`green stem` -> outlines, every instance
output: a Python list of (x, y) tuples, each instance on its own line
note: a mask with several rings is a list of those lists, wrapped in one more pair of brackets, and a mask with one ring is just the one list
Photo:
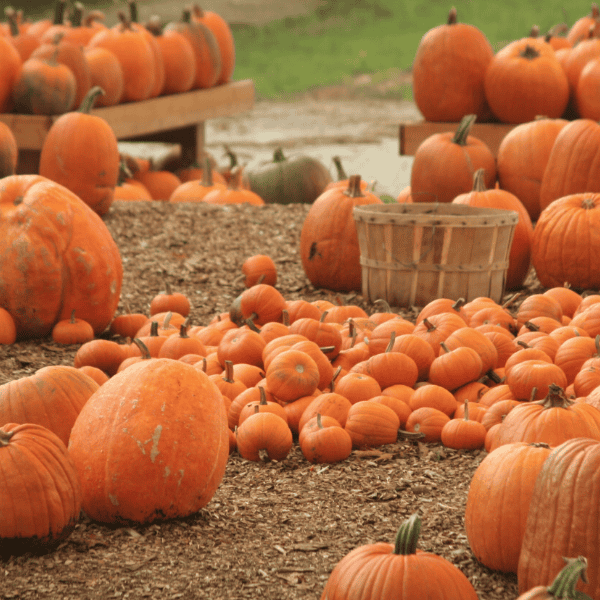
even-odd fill
[(474, 123), (477, 117), (477, 114), (471, 114), (463, 117), (452, 140), (452, 142), (462, 146), (465, 146), (467, 143), (467, 138)]
[(93, 86), (88, 92), (82, 101), (78, 111), (85, 114), (89, 114), (93, 107), (96, 100), (99, 95), (104, 95), (105, 93), (103, 89), (99, 86)]
[(399, 528), (396, 538), (394, 550), (394, 554), (401, 555), (409, 555), (416, 554), (417, 545), (421, 527), (421, 521), (419, 515), (415, 513), (405, 521)]
[(580, 578), (584, 583), (588, 582), (586, 573), (587, 567), (587, 558), (580, 556), (577, 558), (563, 558), (567, 564), (558, 574), (551, 585), (547, 589), (548, 593), (557, 599), (570, 600), (592, 600), (589, 596), (574, 589)]
[(273, 162), (277, 163), (279, 162), (283, 162), (287, 160), (283, 153), (283, 149), (279, 146), (274, 152), (273, 158)]

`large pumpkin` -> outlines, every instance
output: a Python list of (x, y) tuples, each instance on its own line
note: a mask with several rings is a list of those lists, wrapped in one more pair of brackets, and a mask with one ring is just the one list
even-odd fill
[(268, 162), (264, 162), (247, 171), (248, 180), (252, 191), (256, 193), (267, 203), (289, 204), (294, 203), (311, 203), (321, 194), (332, 179), (326, 167), (318, 160), (305, 155), (296, 155), (289, 158), (285, 157), (281, 148), (277, 148), (274, 153), (273, 160)]
[(100, 87), (94, 87), (85, 97), (78, 111), (71, 112), (61, 115), (50, 128), (41, 148), (39, 174), (65, 186), (77, 195), (96, 212), (101, 216), (107, 213), (114, 199), (114, 191), (119, 177), (120, 157), (117, 139), (111, 127), (103, 118), (89, 114), (94, 104), (95, 98), (104, 93)]
[(600, 252), (600, 239), (597, 234), (600, 228), (600, 193), (580, 193), (566, 196), (556, 200), (541, 212), (534, 231), (532, 241), (532, 261), (538, 277), (543, 286), (550, 288), (564, 285), (567, 281), (574, 289), (598, 289), (600, 285), (600, 271), (597, 267), (597, 257)]
[(360, 291), (362, 287), (362, 274), (360, 262), (360, 252), (357, 233), (353, 215), (354, 206), (369, 204), (382, 204), (381, 200), (371, 192), (361, 192), (360, 183), (360, 176), (352, 176), (347, 189), (334, 188), (326, 191), (315, 200), (309, 211), (302, 227), (300, 239), (300, 252), (303, 268), (308, 278), (314, 286), (339, 291)]
[(0, 495), (0, 557), (27, 551), (42, 551), (55, 545), (72, 531), (79, 517), (81, 506), (81, 491), (76, 471), (65, 446), (54, 433), (37, 424), (18, 424), (10, 423), (0, 428), (0, 484), (2, 491)]
[(537, 478), (530, 505), (518, 568), (519, 592), (523, 592), (537, 585), (549, 585), (564, 565), (563, 557), (585, 556), (588, 562), (587, 583), (580, 582), (576, 588), (597, 600), (600, 596), (600, 505), (598, 501), (600, 495), (600, 442), (582, 437), (567, 441), (553, 449), (545, 461)]
[(437, 26), (428, 31), (419, 43), (413, 64), (413, 88), (414, 98), (418, 108), (428, 121), (437, 121), (458, 122), (464, 115), (474, 113), (483, 121), (491, 115), (486, 101), (483, 83), (486, 70), (494, 55), (492, 47), (484, 34), (473, 25), (458, 23), (456, 9), (452, 8), (449, 14), (447, 24)]
[(74, 461), (82, 484), (83, 508), (92, 519), (109, 523), (147, 523), (162, 519), (182, 517), (195, 513), (209, 502), (223, 477), (229, 452), (228, 427), (222, 394), (206, 374), (190, 365), (170, 359), (159, 358), (140, 361), (114, 376), (92, 395), (82, 410), (71, 432), (69, 451)]
[(431, 553), (418, 550), (417, 544), (421, 526), (421, 522), (418, 514), (414, 514), (401, 525), (397, 535), (395, 544), (381, 542), (357, 547), (339, 561), (331, 573), (320, 600), (351, 598), (355, 600), (427, 600), (435, 598), (441, 600), (477, 600), (477, 595), (472, 585), (463, 573), (451, 563), (442, 557)]
[(32, 375), (8, 382), (0, 386), (0, 426), (9, 423), (34, 423), (45, 427), (57, 435), (66, 446), (69, 440), (71, 429), (80, 411), (91, 395), (98, 389), (99, 385), (83, 372), (74, 367), (63, 365), (54, 365), (42, 368)]
[(470, 206), (511, 210), (518, 213), (519, 219), (515, 229), (514, 235), (509, 255), (509, 265), (506, 277), (506, 289), (511, 290), (521, 287), (529, 272), (531, 261), (531, 249), (533, 233), (533, 226), (527, 210), (517, 197), (511, 193), (500, 189), (486, 189), (483, 179), (484, 174), (480, 169), (474, 176), (473, 191), (457, 196), (452, 202), (458, 204), (466, 204)]
[(96, 333), (102, 332), (112, 319), (119, 301), (123, 272), (119, 251), (108, 230), (98, 215), (75, 195), (63, 186), (38, 175), (13, 175), (0, 180), (0, 240), (0, 305), (10, 312), (15, 321), (19, 339), (41, 337), (49, 333), (57, 321), (69, 318), (74, 309), (78, 317), (90, 323)]

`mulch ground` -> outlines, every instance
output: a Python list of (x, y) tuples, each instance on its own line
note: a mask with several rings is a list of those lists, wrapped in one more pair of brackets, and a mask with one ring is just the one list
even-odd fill
[[(50, 554), (12, 557), (0, 565), (0, 598), (105, 599), (109, 598), (314, 599), (319, 598), (331, 570), (342, 557), (357, 546), (378, 541), (392, 541), (402, 520), (417, 511), (423, 520), (420, 548), (442, 555), (465, 573), (482, 599), (504, 599), (518, 596), (515, 576), (496, 573), (479, 564), (470, 551), (464, 528), (464, 510), (470, 479), (486, 452), (451, 451), (440, 446), (403, 441), (371, 451), (356, 451), (342, 464), (313, 466), (304, 459), (297, 445), (285, 461), (254, 463), (232, 454), (223, 482), (206, 508), (188, 519), (130, 527), (111, 528), (82, 517), (74, 532)], [(243, 260), (254, 254), (269, 254), (278, 267), (278, 288), (287, 299), (339, 298), (342, 302), (359, 304), (369, 312), (375, 311), (359, 294), (334, 295), (309, 285), (299, 261), (299, 235), (308, 206), (226, 207), (141, 202), (115, 203), (105, 220), (121, 251), (125, 272), (120, 310), (147, 311), (151, 298), (164, 288), (164, 271), (174, 290), (186, 293), (192, 301), (192, 324), (204, 324), (217, 313), (228, 310), (232, 300), (244, 290), (240, 277)], [(48, 364), (72, 364), (77, 347), (60, 347), (49, 338), (0, 347), (0, 383), (25, 376)], [(530, 278), (528, 292), (539, 290), (535, 278)], [(410, 318), (416, 311), (403, 311)]]

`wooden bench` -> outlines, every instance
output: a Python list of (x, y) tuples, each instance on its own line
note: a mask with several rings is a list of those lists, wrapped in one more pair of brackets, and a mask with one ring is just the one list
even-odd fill
[[(185, 165), (193, 164), (201, 155), (205, 141), (205, 120), (236, 114), (253, 108), (255, 97), (253, 80), (242, 80), (211, 88), (154, 98), (149, 100), (93, 109), (92, 113), (105, 119), (111, 126), (118, 140), (161, 142), (181, 144), (182, 150), (181, 162)], [(39, 157), (43, 142), (51, 125), (60, 115), (46, 116), (40, 115), (0, 114), (0, 120), (8, 125), (14, 133), (19, 149), (18, 173), (38, 173)]]
[[(456, 131), (459, 123), (417, 121), (419, 122), (401, 123), (399, 129), (399, 155), (413, 156), (421, 142), (433, 134), (452, 131)], [(514, 125), (499, 123), (476, 123), (472, 126), (471, 134), (487, 144), (495, 156), (502, 140), (507, 133), (514, 128)]]

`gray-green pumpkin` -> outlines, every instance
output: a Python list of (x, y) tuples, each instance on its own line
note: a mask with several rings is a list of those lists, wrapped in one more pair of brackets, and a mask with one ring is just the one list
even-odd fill
[(282, 149), (278, 147), (274, 153), (273, 161), (261, 163), (246, 172), (250, 183), (251, 190), (261, 196), (266, 203), (288, 204), (293, 203), (312, 203), (332, 180), (328, 169), (319, 161), (305, 155), (295, 155), (288, 158), (284, 156)]

